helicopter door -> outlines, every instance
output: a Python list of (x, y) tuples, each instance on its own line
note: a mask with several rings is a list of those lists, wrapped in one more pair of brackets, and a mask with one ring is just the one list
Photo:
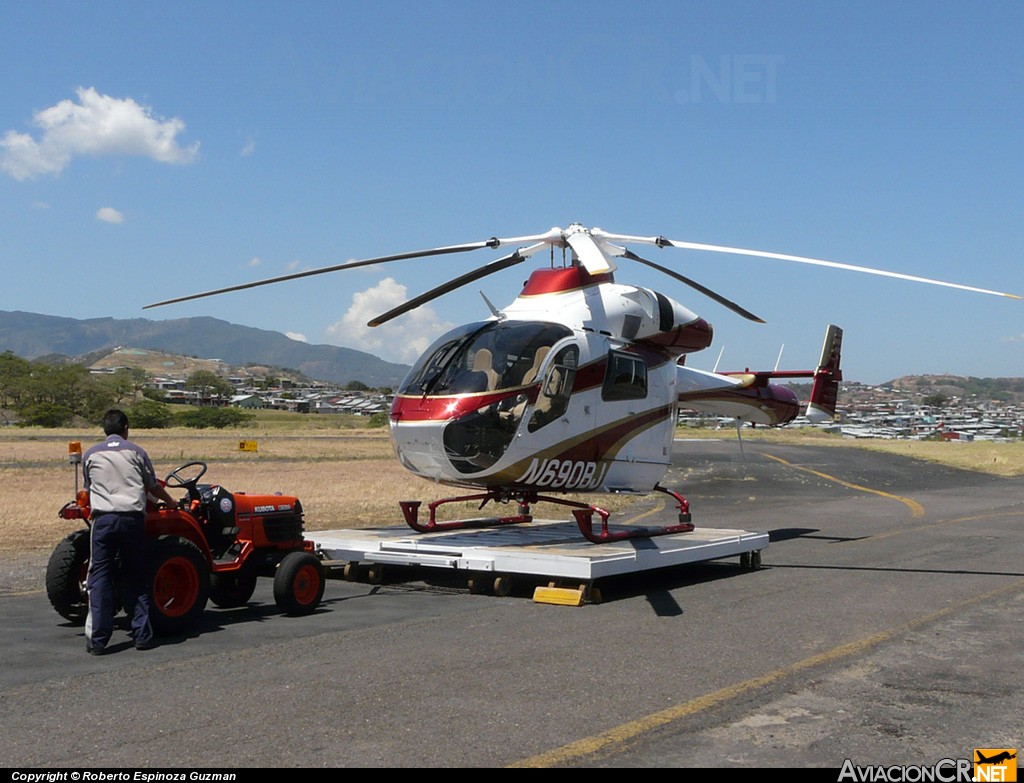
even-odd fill
[(618, 471), (609, 474), (610, 486), (626, 486), (649, 485), (659, 480), (670, 460), (672, 438), (674, 433), (674, 418), (669, 411), (674, 410), (667, 381), (667, 372), (675, 372), (675, 363), (661, 363), (651, 367), (643, 355), (627, 351), (611, 349), (608, 354), (605, 377), (601, 390), (601, 425), (609, 428), (609, 433), (616, 433), (617, 445), (615, 455)]
[(579, 359), (579, 348), (575, 345), (568, 345), (557, 351), (543, 379), (540, 391), (527, 425), (528, 432), (535, 432), (560, 419), (566, 418), (568, 412)]

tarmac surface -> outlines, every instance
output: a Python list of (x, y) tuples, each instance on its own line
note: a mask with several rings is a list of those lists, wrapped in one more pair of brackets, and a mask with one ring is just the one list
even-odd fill
[[(463, 577), (386, 567), (382, 584), (330, 580), (320, 610), (308, 617), (281, 616), (265, 578), (247, 608), (207, 610), (200, 628), (143, 653), (130, 648), (125, 630), (116, 631), (110, 655), (86, 656), (82, 631), (54, 613), (45, 597), (39, 563), (0, 571), (0, 689), (4, 765), (18, 769), (203, 769), (371, 767), (684, 767), (819, 768), (830, 781), (844, 764), (934, 766), (944, 759), (971, 759), (975, 748), (1019, 748), (1024, 742), (1024, 668), (1019, 650), (1024, 618), (1024, 479), (1001, 479), (854, 448), (798, 446), (701, 440), (677, 442), (673, 466), (662, 483), (689, 498), (695, 525), (769, 532), (760, 570), (744, 570), (735, 559), (676, 567), (599, 581), (602, 602), (575, 607), (535, 603), (527, 583), (507, 597), (469, 594)], [(673, 510), (652, 494), (630, 511), (645, 523), (672, 522)]]

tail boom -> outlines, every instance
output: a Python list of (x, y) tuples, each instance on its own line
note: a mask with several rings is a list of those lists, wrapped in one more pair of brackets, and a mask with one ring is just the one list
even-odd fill
[(678, 403), (680, 407), (757, 424), (771, 426), (786, 424), (800, 415), (800, 404), (796, 395), (790, 388), (771, 382), (778, 379), (813, 378), (813, 386), (806, 413), (807, 418), (814, 423), (831, 421), (835, 415), (839, 381), (843, 378), (839, 367), (841, 347), (842, 330), (833, 324), (828, 326), (818, 368), (814, 370), (751, 371), (716, 373), (698, 370), (681, 365), (677, 367)]
[(769, 426), (784, 424), (796, 418), (800, 411), (799, 401), (794, 392), (787, 387), (769, 383), (770, 373), (753, 372), (717, 374), (679, 366), (677, 372), (679, 406), (703, 413), (732, 418), (755, 424)]

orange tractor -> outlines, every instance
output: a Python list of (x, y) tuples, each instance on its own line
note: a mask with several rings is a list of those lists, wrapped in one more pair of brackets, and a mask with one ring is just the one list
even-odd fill
[[(222, 608), (247, 605), (261, 576), (272, 577), (275, 603), (288, 615), (312, 614), (323, 598), (326, 570), (313, 552), (314, 544), (304, 538), (303, 513), (299, 498), (278, 494), (233, 493), (218, 485), (198, 483), (207, 470), (206, 462), (189, 462), (173, 470), (162, 483), (169, 489), (181, 488), (186, 493), (174, 508), (149, 503), (145, 526), (152, 545), (151, 623), (159, 636), (183, 632), (199, 621), (209, 601)], [(51, 605), (64, 619), (84, 624), (89, 609), (85, 586), (89, 557), (89, 500), (87, 491), (76, 489), (76, 498), (58, 511), (60, 518), (84, 520), (87, 526), (66, 536), (51, 554), (46, 573), (46, 588)], [(70, 462), (81, 461), (80, 444), (71, 443)]]

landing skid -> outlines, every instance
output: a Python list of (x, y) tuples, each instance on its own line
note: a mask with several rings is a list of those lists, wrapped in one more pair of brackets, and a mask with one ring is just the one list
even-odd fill
[[(493, 490), (483, 493), (441, 499), (428, 504), (429, 520), (425, 523), (419, 521), (419, 511), (422, 501), (399, 501), (406, 524), (417, 532), (426, 533), (492, 527), (530, 523), (533, 519), (530, 506), (542, 501), (570, 507), (581, 533), (587, 540), (597, 544), (636, 538), (645, 538), (694, 531), (688, 501), (677, 493), (657, 485), (653, 489), (670, 496), (677, 502), (679, 524), (665, 526), (639, 526), (610, 530), (608, 522), (610, 513), (600, 507), (566, 499), (540, 495), (533, 491), (515, 491)], [(516, 515), (444, 521), (437, 521), (437, 509), (446, 503), (473, 501), (481, 500), (479, 508), (483, 509), (488, 502), (507, 503), (514, 500), (517, 504)], [(593, 518), (595, 512), (600, 518), (599, 530), (595, 530)]]

